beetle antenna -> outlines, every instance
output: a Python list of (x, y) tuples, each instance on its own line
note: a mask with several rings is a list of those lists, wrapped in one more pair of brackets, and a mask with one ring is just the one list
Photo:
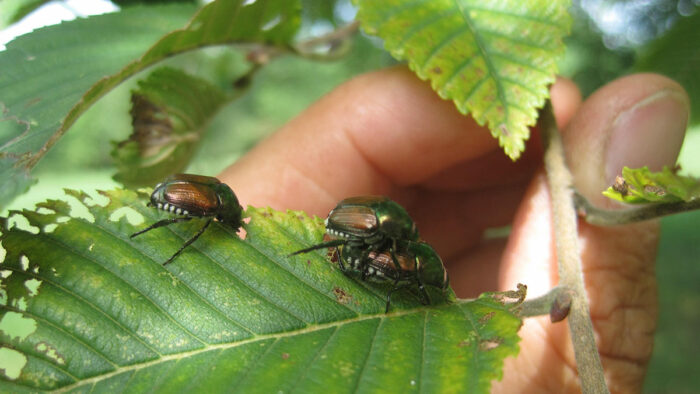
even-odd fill
[(336, 239), (338, 240), (333, 240), (325, 242), (303, 249), (299, 250), (287, 255), (288, 258), (295, 255), (307, 253), (314, 250), (326, 248), (334, 247), (346, 244), (348, 240), (342, 239)]

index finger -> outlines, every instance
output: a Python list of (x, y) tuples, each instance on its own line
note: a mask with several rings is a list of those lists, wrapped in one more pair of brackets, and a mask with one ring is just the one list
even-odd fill
[(284, 208), (304, 210), (312, 214), (324, 215), (342, 198), (353, 195), (376, 194), (400, 195), (409, 187), (426, 181), (437, 174), (460, 163), (482, 157), (499, 149), (497, 143), (486, 129), (479, 126), (469, 117), (459, 113), (452, 102), (440, 99), (427, 83), (420, 80), (403, 66), (362, 75), (344, 84), (317, 102), (222, 173), (220, 179), (233, 186), (243, 204), (268, 205), (278, 209)]

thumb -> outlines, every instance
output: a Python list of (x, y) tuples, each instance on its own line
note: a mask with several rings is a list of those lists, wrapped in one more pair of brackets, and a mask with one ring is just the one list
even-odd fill
[[(674, 164), (684, 136), (689, 110), (688, 97), (679, 85), (665, 77), (649, 74), (639, 74), (622, 78), (603, 87), (587, 99), (562, 133), (569, 167), (572, 172), (575, 189), (595, 205), (608, 208), (617, 205), (608, 201), (600, 193), (610, 185), (623, 166), (638, 167), (646, 165), (655, 170)], [(658, 223), (654, 221), (615, 227), (595, 227), (579, 221), (580, 250), (585, 287), (598, 346), (610, 391), (640, 391), (651, 351), (656, 321), (656, 282), (653, 268), (658, 238)], [(540, 176), (533, 181), (518, 212), (503, 260), (501, 287), (511, 288), (525, 277), (533, 280), (533, 287), (528, 283), (529, 296), (541, 295), (558, 282), (548, 194), (545, 180)], [(522, 343), (521, 356), (511, 362), (511, 367), (518, 373), (504, 376), (504, 386), (510, 380), (539, 381), (547, 370), (548, 386), (558, 392), (579, 390), (571, 341), (565, 324), (553, 324), (545, 317), (526, 320), (521, 332)]]
[(573, 119), (564, 131), (563, 136), (568, 164), (573, 176), (576, 189), (594, 205), (611, 208), (618, 205), (605, 197), (600, 193), (614, 183), (615, 177), (621, 174), (623, 166), (638, 168), (646, 165), (653, 171), (660, 171), (664, 165), (673, 166), (683, 141), (689, 114), (689, 99), (684, 90), (676, 83), (667, 78), (652, 74), (637, 74), (616, 80), (594, 93)]

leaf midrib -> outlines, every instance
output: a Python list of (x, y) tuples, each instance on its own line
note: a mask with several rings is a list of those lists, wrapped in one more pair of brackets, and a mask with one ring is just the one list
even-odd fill
[[(502, 105), (503, 109), (504, 118), (507, 122), (509, 118), (509, 111), (502, 84), (499, 81), (498, 76), (495, 72), (495, 68), (489, 56), (482, 38), (468, 14), (468, 10), (465, 10), (459, 0), (453, 0), (454, 4), (459, 10), (462, 17), (469, 28), (472, 31), (476, 45), (486, 65), (490, 77), (494, 82), (496, 86), (498, 98)], [(485, 110), (483, 115), (486, 115)]]
[(301, 329), (285, 332), (268, 334), (256, 336), (236, 342), (208, 345), (202, 348), (184, 352), (163, 356), (157, 359), (137, 364), (120, 367), (113, 371), (86, 379), (71, 385), (65, 386), (56, 390), (56, 392), (65, 392), (81, 386), (99, 382), (128, 371), (135, 371), (165, 362), (191, 357), (205, 352), (219, 349), (224, 350), (230, 349), (254, 343), (271, 339), (277, 340), (320, 331), (331, 328), (337, 328), (349, 324), (357, 323), (374, 319), (380, 319), (378, 327), (388, 318), (394, 318), (412, 314), (421, 313), (425, 312), (424, 308), (405, 310), (379, 315), (361, 315), (354, 318), (322, 324), (312, 325)]

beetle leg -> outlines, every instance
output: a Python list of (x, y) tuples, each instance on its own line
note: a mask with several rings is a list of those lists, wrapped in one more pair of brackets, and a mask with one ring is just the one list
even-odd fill
[(407, 283), (399, 286), (398, 284), (401, 278), (400, 275), (394, 282), (394, 286), (387, 294), (387, 299), (385, 313), (388, 313), (390, 308), (391, 298), (391, 294), (396, 291), (400, 290), (410, 285), (410, 283)]
[(346, 267), (344, 263), (345, 257), (343, 253), (345, 248), (344, 246), (342, 249), (340, 249), (336, 247), (336, 250), (338, 254), (338, 264), (341, 271), (345, 273), (347, 271)]
[(424, 305), (431, 305), (432, 303), (429, 293), (427, 291), (421, 278), (418, 261), (418, 257), (415, 257), (414, 261), (415, 263), (414, 270), (416, 279), (419, 285), (418, 287), (423, 299), (422, 301)]
[(176, 217), (174, 218), (170, 218), (161, 220), (142, 230), (137, 232), (130, 235), (130, 238), (134, 238), (134, 237), (156, 228), (184, 221), (190, 220), (194, 217)]
[(212, 219), (209, 219), (205, 224), (195, 235), (182, 245), (182, 247), (174, 254), (167, 260), (162, 264), (164, 266), (168, 264), (174, 260), (184, 249), (198, 239), (210, 224), (212, 221)]

